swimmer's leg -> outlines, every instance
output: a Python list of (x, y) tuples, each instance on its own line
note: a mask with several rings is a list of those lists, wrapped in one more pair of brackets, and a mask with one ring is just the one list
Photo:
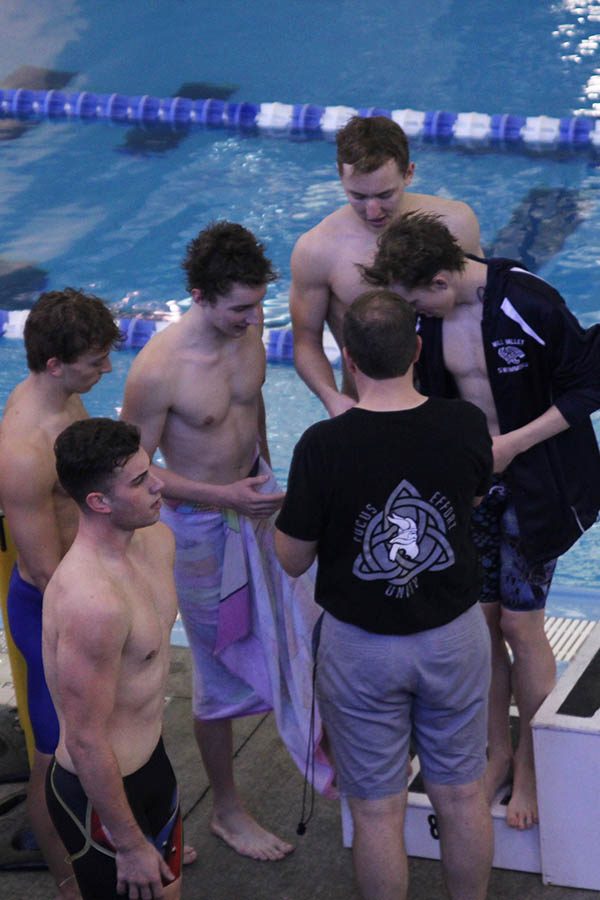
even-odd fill
[(511, 681), (512, 667), (501, 625), (501, 608), (499, 602), (486, 602), (481, 605), (489, 629), (491, 641), (491, 658), (492, 672), (488, 706), (488, 762), (484, 778), (484, 788), (488, 803), (491, 804), (499, 790), (510, 781), (512, 775), (513, 757), (510, 729), (509, 712), (512, 689)]
[(163, 892), (165, 900), (180, 900), (181, 896), (182, 879), (180, 878), (174, 882), (169, 885), (163, 887)]
[(217, 719), (203, 720), (194, 718), (194, 728), (196, 738), (213, 792), (213, 809), (210, 826), (212, 832), (240, 854), (259, 860), (280, 860), (293, 850), (293, 846), (262, 828), (244, 808), (234, 783), (232, 726), (231, 719)]
[(511, 680), (511, 663), (501, 626), (502, 568), (503, 522), (508, 501), (507, 488), (500, 478), (495, 478), (494, 484), (483, 502), (472, 511), (471, 534), (476, 547), (482, 572), (481, 595), (481, 605), (488, 627), (491, 643), (491, 679), (488, 703), (488, 761), (484, 777), (484, 788), (487, 800), (490, 805), (500, 789), (507, 785), (512, 775), (512, 749), (509, 714), (512, 689)]
[(538, 821), (538, 814), (531, 723), (532, 718), (555, 684), (556, 666), (552, 650), (544, 631), (544, 607), (556, 563), (552, 560), (532, 565), (523, 555), (517, 516), (514, 507), (509, 502), (502, 517), (502, 537), (500, 547), (501, 569), (499, 595), (502, 605), (500, 616), (500, 630), (512, 653), (513, 659), (510, 684), (519, 713), (519, 739), (513, 760), (513, 783), (512, 796), (507, 808), (506, 824), (519, 829), (529, 828)]
[(53, 756), (35, 751), (29, 782), (27, 800), (29, 821), (39, 847), (57, 886), (58, 896), (63, 900), (78, 900), (81, 896), (75, 879), (72, 865), (67, 861), (68, 853), (58, 834), (50, 817), (47, 806), (45, 789), (46, 775)]
[(502, 613), (502, 630), (513, 652), (512, 682), (514, 696), (519, 712), (519, 740), (514, 756), (514, 769), (512, 795), (507, 808), (507, 824), (519, 829), (526, 829), (538, 822), (538, 810), (536, 789), (531, 721), (539, 708), (554, 686), (556, 677), (556, 665), (552, 649), (544, 631), (544, 610), (518, 611), (504, 609)]

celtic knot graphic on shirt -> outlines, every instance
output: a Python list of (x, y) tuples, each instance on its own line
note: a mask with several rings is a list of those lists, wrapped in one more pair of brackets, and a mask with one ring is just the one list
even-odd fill
[(353, 564), (353, 574), (363, 580), (385, 580), (394, 585), (406, 585), (424, 571), (440, 571), (454, 564), (454, 553), (446, 536), (447, 526), (443, 516), (429, 501), (423, 500), (418, 492), (408, 480), (402, 480), (389, 497), (383, 510), (372, 517), (364, 533), (361, 552)]

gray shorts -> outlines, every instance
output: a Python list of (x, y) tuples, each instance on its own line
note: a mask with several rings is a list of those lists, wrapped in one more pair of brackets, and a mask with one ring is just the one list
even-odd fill
[(487, 701), (490, 678), (490, 642), (488, 629), (480, 607), (476, 604), (449, 624), (413, 635), (395, 636), (374, 634), (340, 621), (326, 613), (323, 621), (317, 668), (317, 694), (321, 713), (334, 753), (339, 787), (343, 794), (365, 799), (377, 799), (402, 792), (407, 786), (407, 763), (411, 733), (425, 780), (438, 784), (459, 785), (475, 781), (483, 774), (486, 764)]

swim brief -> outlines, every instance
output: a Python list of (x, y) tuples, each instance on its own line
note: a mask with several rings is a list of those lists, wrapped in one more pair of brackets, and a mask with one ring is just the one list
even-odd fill
[(490, 490), (479, 506), (473, 510), (471, 522), (471, 535), (477, 551), (482, 571), (482, 588), (481, 599), (483, 603), (500, 602), (503, 607), (515, 611), (530, 611), (544, 609), (557, 560), (551, 560), (545, 563), (530, 564), (522, 553), (518, 521), (515, 508), (508, 487), (502, 479), (496, 478)]
[[(46, 778), (46, 801), (51, 818), (69, 854), (83, 900), (118, 900), (123, 896), (116, 893), (117, 879), (114, 846), (108, 833), (85, 793), (78, 777), (61, 766), (54, 758)], [(123, 783), (128, 802), (138, 824), (150, 843), (156, 847), (176, 878), (181, 876), (183, 833), (178, 792), (175, 776), (161, 739), (149, 760), (140, 769), (124, 778)]]
[(11, 575), (7, 599), (8, 621), (12, 639), (25, 660), (27, 668), (27, 703), (36, 749), (41, 753), (51, 755), (56, 748), (59, 736), (59, 724), (44, 674), (42, 656), (42, 603), (43, 597), (40, 591), (21, 577), (15, 564)]

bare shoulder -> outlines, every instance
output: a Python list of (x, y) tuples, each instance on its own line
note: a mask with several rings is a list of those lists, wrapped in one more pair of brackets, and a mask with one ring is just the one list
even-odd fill
[(150, 384), (160, 384), (169, 373), (175, 364), (179, 330), (177, 322), (156, 333), (137, 354), (130, 368), (127, 381), (141, 379)]
[(0, 425), (0, 441), (11, 444), (14, 438), (20, 439), (30, 433), (39, 418), (39, 411), (33, 404), (27, 379), (15, 387), (8, 397)]
[(7, 416), (3, 421), (0, 431), (0, 493), (4, 495), (17, 489), (21, 493), (38, 492), (42, 487), (49, 493), (56, 482), (56, 472), (54, 458), (53, 445), (47, 432), (33, 423), (29, 423), (29, 427), (23, 428), (23, 419)]
[(406, 202), (405, 211), (421, 211), (439, 215), (447, 227), (459, 242), (465, 251), (476, 254), (481, 254), (479, 222), (473, 209), (465, 202), (433, 195), (405, 193)]
[(294, 277), (303, 277), (305, 272), (309, 271), (314, 275), (322, 275), (325, 279), (335, 263), (337, 255), (352, 224), (352, 219), (348, 216), (349, 206), (344, 206), (329, 215), (311, 229), (300, 236), (296, 243), (291, 257), (292, 273)]
[(50, 628), (76, 639), (84, 645), (97, 645), (101, 635), (103, 642), (123, 642), (130, 628), (130, 613), (121, 591), (117, 590), (113, 581), (106, 573), (93, 554), (82, 552), (75, 542), (59, 564), (48, 584), (44, 596), (44, 624)]
[(154, 335), (140, 351), (135, 358), (127, 376), (122, 414), (122, 419), (142, 425), (142, 419), (151, 412), (167, 409), (171, 403), (172, 384), (175, 377), (178, 357), (177, 348), (177, 332), (170, 332), (176, 327), (177, 323)]
[(171, 565), (174, 559), (175, 549), (175, 541), (173, 533), (169, 527), (160, 521), (152, 525), (139, 530), (136, 534), (138, 541), (139, 551), (144, 557), (152, 562), (158, 560), (160, 564), (167, 563)]
[(4, 457), (12, 453), (37, 452), (49, 448), (49, 439), (47, 433), (35, 423), (35, 419), (29, 416), (26, 411), (20, 411), (8, 405), (0, 426), (0, 453)]
[(466, 251), (476, 253), (480, 252), (480, 232), (478, 220), (472, 208), (466, 202), (454, 200), (445, 200), (440, 209), (440, 213), (448, 228)]
[(262, 361), (266, 360), (266, 352), (263, 340), (264, 320), (264, 311), (261, 309), (259, 313), (260, 319), (258, 326), (253, 325), (248, 327), (245, 334), (238, 340), (230, 343), (229, 348), (233, 355), (248, 356), (249, 360), (260, 364)]

